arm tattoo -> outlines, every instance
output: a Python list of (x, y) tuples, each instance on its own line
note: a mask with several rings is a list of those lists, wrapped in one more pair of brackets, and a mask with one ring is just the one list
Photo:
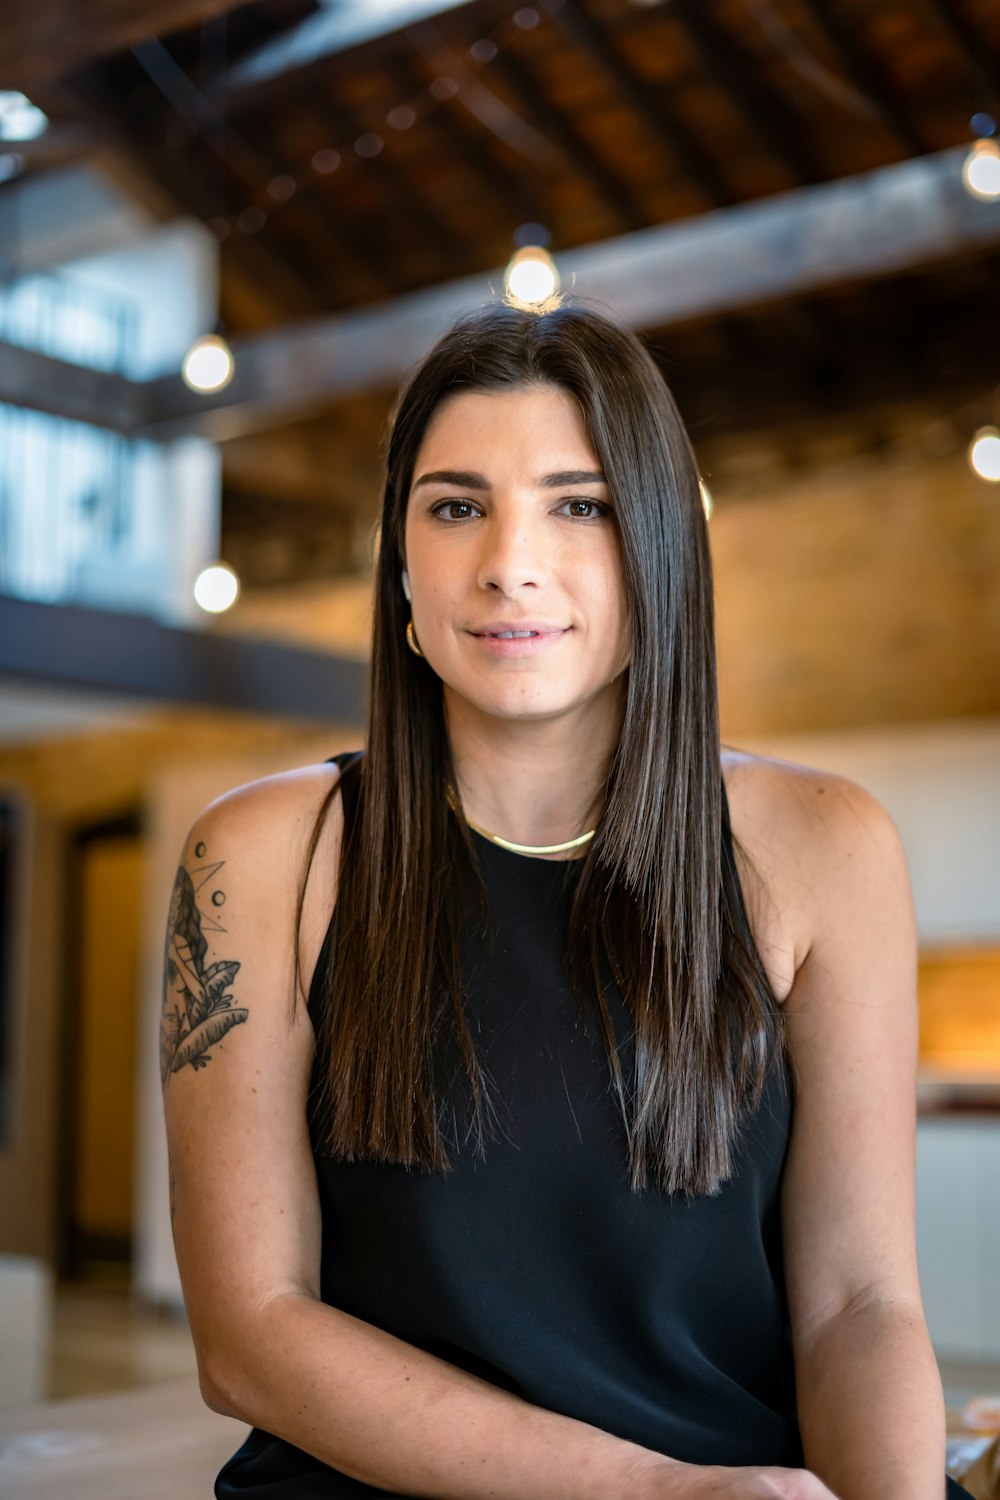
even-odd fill
[[(171, 900), (165, 940), (161, 1029), (161, 1081), (165, 1090), (171, 1075), (189, 1063), (196, 1071), (210, 1062), (209, 1049), (234, 1026), (245, 1021), (249, 1012), (244, 1008), (233, 1008), (230, 987), (241, 965), (237, 960), (222, 960), (206, 965), (208, 946), (205, 931), (226, 932), (218, 919), (200, 908), (197, 895), (221, 869), (224, 861), (195, 866), (190, 872), (182, 864), (178, 869)], [(225, 904), (225, 893), (216, 886), (208, 898), (214, 909)], [(196, 858), (203, 860), (207, 846), (199, 841), (195, 849)]]

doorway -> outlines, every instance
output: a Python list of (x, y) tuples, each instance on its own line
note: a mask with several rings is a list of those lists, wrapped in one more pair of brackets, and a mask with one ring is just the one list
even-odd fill
[(67, 944), (64, 971), (64, 1023), (61, 1028), (59, 1184), (57, 1194), (57, 1273), (67, 1280), (117, 1272), (127, 1276), (132, 1257), (135, 1142), (135, 1090), (139, 1002), (144, 843), (139, 812), (133, 811), (74, 830), (67, 853)]

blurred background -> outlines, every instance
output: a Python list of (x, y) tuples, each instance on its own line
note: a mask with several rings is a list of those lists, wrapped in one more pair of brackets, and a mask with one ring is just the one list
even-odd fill
[(920, 933), (919, 1254), (929, 1323), (951, 1403), (1000, 1386), (1000, 185), (1000, 12), (994, 0), (426, 0), (88, 0), (38, 0), (5, 11), (0, 37), (0, 942), (0, 1403), (9, 1406), (189, 1378), (194, 1367), (170, 1240), (157, 1052), (162, 927), (179, 844), (191, 816), (226, 787), (361, 744), (382, 436), (397, 384), (458, 312), (509, 287), (527, 302), (560, 287), (618, 316), (645, 337), (677, 400), (698, 454), (716, 574), (723, 741), (837, 771), (869, 787), (896, 819), (910, 862)]

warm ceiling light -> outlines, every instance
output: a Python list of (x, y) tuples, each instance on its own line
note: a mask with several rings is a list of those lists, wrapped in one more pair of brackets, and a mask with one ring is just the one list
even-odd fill
[(45, 132), (49, 123), (47, 116), (21, 92), (9, 90), (0, 90), (0, 141), (27, 141), (35, 139)]
[(968, 459), (971, 467), (978, 476), (991, 482), (1000, 482), (1000, 430), (992, 426), (980, 428), (973, 438), (968, 451)]
[(182, 367), (182, 377), (191, 390), (201, 393), (211, 393), (222, 389), (231, 381), (234, 371), (234, 359), (228, 344), (220, 335), (206, 335), (195, 340), (185, 356)]
[(1000, 148), (993, 139), (983, 138), (975, 142), (965, 159), (962, 170), (963, 183), (970, 194), (987, 201), (994, 201), (1000, 198)]
[(529, 245), (517, 251), (507, 265), (504, 275), (504, 285), (507, 295), (513, 300), (525, 306), (537, 307), (558, 293), (560, 282), (558, 270), (552, 258), (544, 248), (536, 245)]
[(222, 613), (234, 604), (239, 594), (239, 580), (234, 571), (227, 565), (220, 562), (206, 568), (197, 576), (193, 590), (196, 603), (208, 613)]

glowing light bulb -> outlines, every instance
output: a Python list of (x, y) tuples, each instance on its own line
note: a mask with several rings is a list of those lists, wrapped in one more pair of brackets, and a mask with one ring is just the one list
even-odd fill
[(21, 92), (12, 90), (0, 90), (0, 139), (8, 141), (29, 141), (37, 138), (45, 132), (49, 123), (47, 116)]
[(239, 581), (234, 571), (227, 565), (220, 562), (206, 568), (197, 576), (193, 590), (196, 603), (208, 613), (222, 613), (233, 605), (239, 594)]
[(182, 377), (191, 390), (203, 393), (218, 391), (227, 386), (234, 373), (234, 361), (232, 353), (226, 341), (218, 335), (206, 335), (195, 340), (185, 356), (182, 368)]
[(700, 477), (699, 480), (699, 490), (706, 519), (711, 519), (713, 511), (713, 501), (710, 491), (708, 487)]
[(965, 159), (962, 170), (963, 183), (970, 194), (987, 201), (1000, 200), (1000, 148), (993, 139), (983, 138), (976, 141)]
[(973, 438), (968, 451), (968, 460), (974, 472), (980, 477), (991, 482), (1000, 482), (1000, 430), (992, 426), (980, 428)]
[(536, 307), (558, 293), (560, 282), (559, 274), (553, 259), (544, 248), (534, 245), (529, 245), (516, 252), (509, 262), (504, 274), (504, 286), (508, 297), (522, 305)]

